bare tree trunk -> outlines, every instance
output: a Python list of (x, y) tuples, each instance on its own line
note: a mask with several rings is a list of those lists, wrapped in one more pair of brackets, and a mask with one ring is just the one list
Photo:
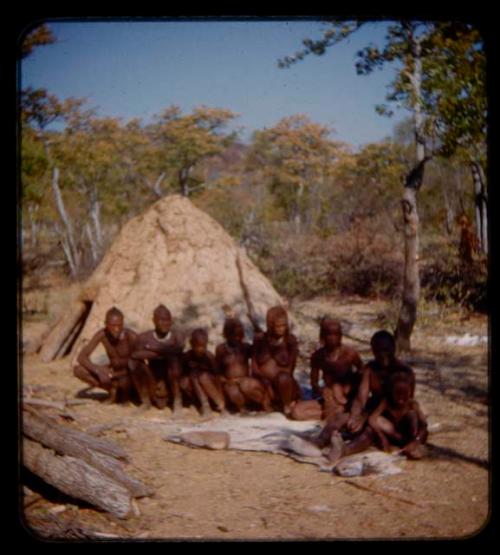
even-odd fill
[(449, 237), (452, 233), (453, 224), (454, 216), (452, 206), (450, 200), (444, 186), (443, 189), (443, 194), (446, 214), (445, 223), (446, 232)]
[(304, 190), (304, 185), (301, 181), (297, 190), (294, 219), (295, 229), (296, 233), (299, 234), (301, 230), (302, 224), (301, 207)]
[(78, 251), (74, 237), (73, 227), (71, 221), (66, 212), (59, 185), (59, 169), (55, 166), (53, 167), (52, 184), (52, 188), (59, 214), (64, 224), (66, 231), (64, 235), (65, 240), (62, 241), (63, 248), (69, 264), (72, 276), (76, 278), (80, 265), (80, 255)]
[(402, 305), (400, 311), (395, 335), (399, 351), (408, 351), (411, 347), (410, 338), (416, 319), (418, 302), (420, 291), (420, 284), (418, 262), (419, 239), (418, 232), (419, 221), (416, 198), (417, 190), (410, 188), (406, 188), (402, 200), (402, 206), (404, 226), (404, 269), (403, 282)]
[(420, 40), (415, 37), (410, 22), (408, 31), (414, 65), (413, 71), (409, 76), (413, 90), (413, 105), (416, 146), (416, 164), (405, 178), (405, 188), (402, 199), (402, 205), (404, 232), (404, 265), (402, 303), (395, 332), (398, 351), (409, 351), (411, 347), (411, 335), (417, 318), (417, 308), (420, 292), (420, 283), (418, 257), (419, 249), (419, 221), (417, 205), (417, 194), (422, 184), (425, 165), (428, 159), (425, 154), (425, 139), (423, 129), (423, 117), (421, 109), (421, 85), (422, 71), (421, 48)]
[(181, 189), (181, 192), (183, 196), (188, 197), (190, 193), (189, 183), (188, 178), (189, 180), (189, 175), (192, 168), (193, 167), (189, 167), (187, 168), (181, 168), (178, 173), (179, 181)]
[(92, 257), (94, 264), (97, 262), (98, 258), (98, 250), (96, 242), (89, 224), (88, 221), (85, 225), (85, 231), (90, 244)]
[(102, 250), (103, 243), (103, 239), (101, 223), (100, 210), (100, 203), (98, 197), (98, 193), (95, 185), (90, 192), (90, 213), (94, 228), (95, 236), (95, 241), (97, 248), (97, 257), (99, 256)]
[(481, 167), (479, 163), (473, 160), (470, 165), (471, 169), (474, 186), (475, 214), (476, 232), (481, 251), (486, 254), (488, 253), (488, 242), (487, 229), (488, 225), (487, 218), (487, 199), (484, 175)]
[(37, 247), (38, 241), (38, 232), (39, 228), (35, 218), (35, 215), (39, 208), (38, 206), (33, 204), (34, 203), (29, 203), (28, 207), (28, 211), (30, 224), (30, 240), (31, 248), (34, 249)]
[(60, 226), (56, 223), (54, 227), (57, 235), (59, 236), (62, 248), (67, 261), (70, 268), (70, 272), (73, 277), (77, 276), (78, 270), (71, 249), (68, 242), (66, 233), (62, 230), (61, 230)]
[(159, 176), (154, 185), (153, 186), (153, 190), (155, 194), (158, 198), (162, 198), (163, 197), (163, 193), (161, 189), (161, 184), (164, 179), (166, 175), (163, 171)]

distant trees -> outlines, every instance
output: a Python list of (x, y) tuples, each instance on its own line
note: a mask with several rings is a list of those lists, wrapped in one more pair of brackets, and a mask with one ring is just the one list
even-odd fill
[[(95, 267), (120, 225), (162, 196), (175, 192), (186, 195), (215, 218), (244, 246), (282, 294), (291, 297), (337, 292), (360, 295), (403, 296), (398, 335), (401, 348), (409, 337), (419, 294), (420, 274), (424, 293), (431, 298), (476, 306), (485, 304), (481, 291), (485, 274), (460, 262), (460, 216), (478, 214), (478, 231), (486, 226), (485, 141), (484, 57), (475, 29), (465, 26), (399, 23), (390, 26), (384, 49), (369, 46), (359, 54), (358, 70), (365, 74), (379, 65), (397, 60), (399, 69), (387, 100), (407, 106), (413, 117), (397, 126), (393, 137), (355, 149), (332, 139), (332, 129), (297, 113), (284, 118), (270, 127), (256, 131), (247, 144), (238, 141), (238, 133), (231, 130), (237, 115), (226, 109), (201, 106), (184, 115), (177, 106), (167, 107), (150, 122), (103, 117), (81, 99), (59, 99), (44, 89), (25, 89), (20, 95), (22, 226), (24, 259), (31, 253), (63, 256), (69, 274), (77, 279)], [(323, 42), (305, 41), (307, 53), (320, 53), (359, 28), (359, 23), (332, 25)], [(401, 220), (401, 184), (404, 188), (403, 202), (405, 219)], [(379, 106), (380, 113), (389, 113), (389, 106)], [(406, 255), (405, 281), (401, 270)], [(446, 72), (438, 70), (449, 62)], [(424, 166), (426, 186), (422, 188)]]
[(329, 136), (332, 132), (329, 128), (310, 121), (305, 115), (296, 115), (284, 118), (271, 128), (255, 132), (249, 154), (249, 162), (256, 168), (260, 168), (262, 177), (274, 197), (277, 204), (283, 211), (287, 219), (294, 222), (296, 231), (300, 232), (305, 215), (310, 214), (311, 204), (329, 178), (334, 164), (341, 150), (341, 144), (333, 141)]
[(236, 140), (236, 132), (226, 132), (225, 127), (237, 115), (228, 110), (203, 107), (195, 108), (191, 114), (182, 116), (180, 110), (176, 105), (168, 108), (155, 118), (156, 122), (148, 127), (146, 131), (155, 150), (156, 163), (159, 169), (159, 178), (164, 175), (178, 192), (187, 197), (202, 184), (202, 180), (197, 179), (194, 173), (200, 163), (210, 157), (220, 154)]
[[(184, 115), (175, 106), (164, 111), (153, 124), (143, 125), (137, 119), (124, 124), (117, 118), (97, 117), (95, 110), (86, 108), (84, 100), (71, 98), (63, 102), (44, 90), (26, 89), (21, 96), (22, 144), (22, 187), (25, 211), (31, 232), (31, 244), (37, 243), (37, 215), (42, 204), (48, 202), (57, 213), (57, 218), (52, 219), (52, 230), (58, 238), (72, 276), (77, 277), (89, 263), (86, 259), (85, 252), (89, 253), (92, 268), (102, 256), (106, 240), (102, 220), (115, 221), (168, 192), (177, 191), (187, 196), (204, 186), (201, 178), (203, 162), (225, 151), (235, 140), (236, 134), (225, 132), (224, 127), (235, 115), (229, 111), (202, 107), (196, 108), (192, 114)], [(46, 197), (49, 186), (53, 194), (52, 202)], [(63, 129), (54, 130), (52, 125), (58, 121)]]

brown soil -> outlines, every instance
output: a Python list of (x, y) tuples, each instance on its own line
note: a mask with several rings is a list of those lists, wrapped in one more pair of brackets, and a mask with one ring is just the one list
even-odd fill
[[(403, 473), (390, 476), (367, 476), (347, 479), (319, 471), (316, 466), (299, 463), (281, 455), (232, 451), (210, 451), (172, 444), (162, 440), (161, 419), (170, 419), (170, 412), (154, 410), (139, 416), (135, 406), (103, 405), (97, 398), (68, 409), (74, 419), (66, 422), (83, 430), (106, 424), (114, 425), (101, 431), (101, 436), (116, 441), (132, 456), (128, 472), (156, 489), (155, 496), (138, 500), (140, 515), (124, 522), (63, 497), (55, 495), (38, 498), (26, 487), (22, 497), (26, 524), (38, 535), (57, 529), (61, 538), (68, 538), (78, 530), (93, 531), (111, 538), (134, 539), (179, 539), (218, 540), (380, 538), (461, 538), (475, 534), (487, 523), (490, 509), (488, 460), (489, 449), (488, 353), (486, 344), (470, 347), (459, 347), (445, 343), (445, 336), (466, 334), (487, 335), (487, 319), (476, 315), (463, 321), (455, 315), (423, 314), (413, 337), (414, 349), (410, 359), (417, 373), (417, 395), (428, 417), (431, 430), (429, 456), (424, 460), (402, 462)], [(344, 320), (349, 336), (366, 340), (380, 324), (381, 316), (389, 310), (387, 303), (354, 299), (317, 298), (312, 301), (293, 304), (303, 355), (309, 354), (316, 339), (317, 327), (313, 319), (326, 312)], [(72, 374), (67, 359), (49, 363), (41, 363), (36, 355), (25, 355), (22, 362), (23, 385), (32, 387), (37, 397), (59, 401), (73, 398), (84, 387)], [(28, 339), (54, 318), (53, 314), (24, 318), (23, 337)], [(368, 345), (346, 337), (344, 342), (358, 348), (365, 359), (369, 357)], [(128, 429), (118, 424), (124, 418), (138, 418), (145, 425)], [(62, 306), (66, 289), (60, 288), (56, 295)], [(300, 363), (303, 372), (306, 366), (306, 355)], [(56, 416), (56, 409), (42, 409)], [(184, 418), (198, 418), (193, 411)]]

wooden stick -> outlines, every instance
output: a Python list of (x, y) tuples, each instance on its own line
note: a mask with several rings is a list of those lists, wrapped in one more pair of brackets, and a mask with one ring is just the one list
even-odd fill
[(65, 404), (58, 402), (45, 400), (43, 399), (29, 398), (23, 397), (22, 402), (24, 404), (54, 408), (63, 411), (66, 409)]
[(40, 351), (40, 359), (44, 362), (49, 362), (55, 359), (61, 348), (73, 330), (87, 310), (87, 305), (81, 301), (76, 301), (67, 309), (52, 329), (44, 341)]
[(364, 485), (360, 484), (360, 483), (349, 480), (344, 480), (343, 482), (362, 490), (377, 494), (391, 499), (415, 506), (422, 507), (426, 507), (420, 503), (409, 500), (403, 497), (398, 496)]

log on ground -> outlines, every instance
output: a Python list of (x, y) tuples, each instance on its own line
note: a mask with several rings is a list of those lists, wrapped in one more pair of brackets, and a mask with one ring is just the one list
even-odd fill
[(99, 470), (82, 460), (66, 455), (57, 455), (50, 449), (45, 448), (40, 444), (25, 437), (23, 441), (23, 465), (31, 472), (63, 493), (73, 498), (84, 501), (122, 519), (128, 518), (134, 514), (132, 503), (132, 497), (129, 490)]
[(23, 434), (62, 455), (67, 455), (82, 459), (97, 469), (106, 474), (127, 488), (133, 497), (141, 497), (153, 495), (154, 490), (141, 482), (125, 473), (121, 463), (113, 456), (94, 450), (91, 446), (94, 438), (88, 434), (88, 442), (76, 441), (70, 432), (75, 431), (51, 421), (39, 415), (25, 411), (23, 417)]

